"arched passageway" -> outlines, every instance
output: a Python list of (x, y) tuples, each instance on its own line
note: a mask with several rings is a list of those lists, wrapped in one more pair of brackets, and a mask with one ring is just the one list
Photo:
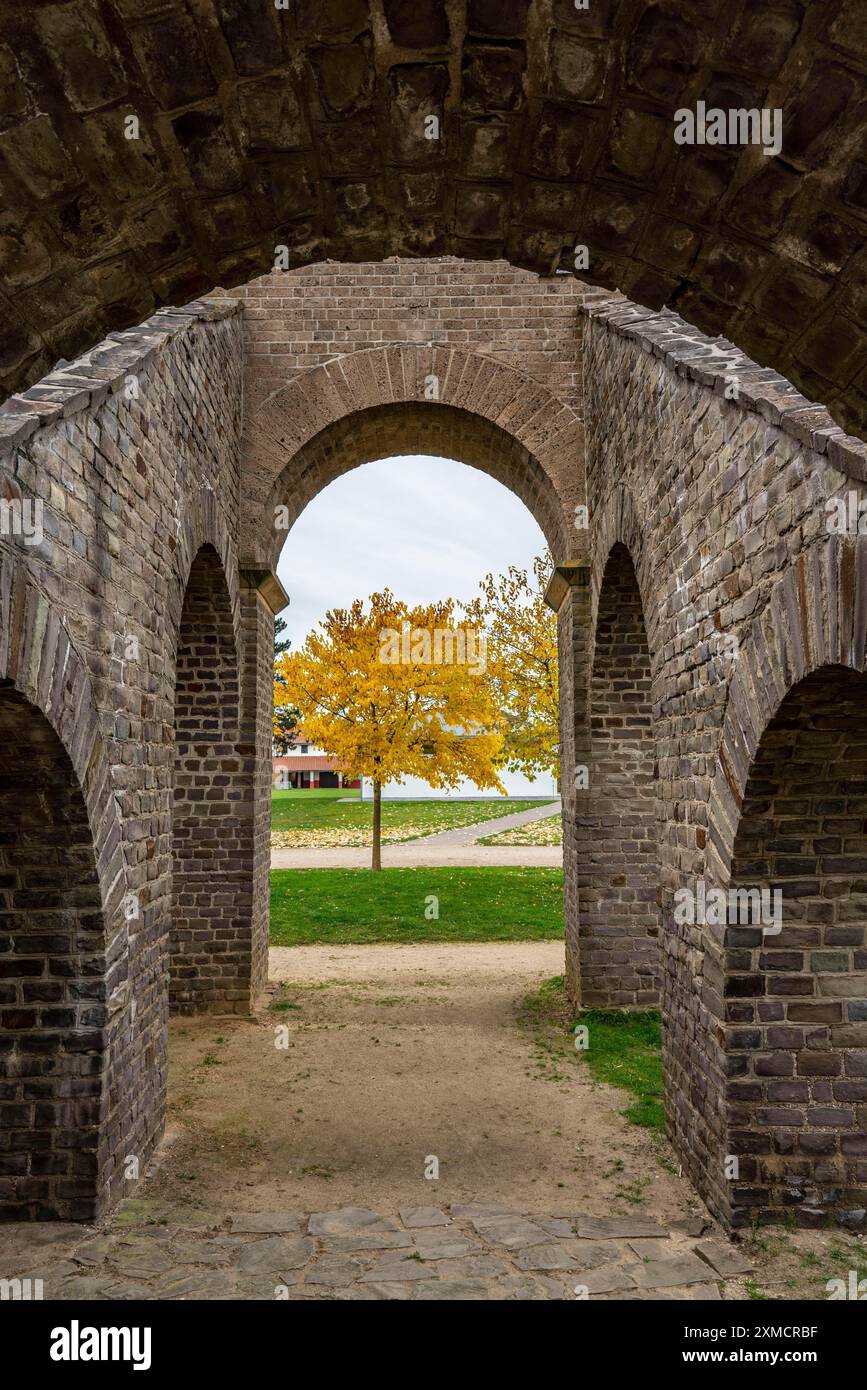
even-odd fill
[[(292, 522), (318, 491), (353, 466), (401, 454), (425, 454), (454, 458), (485, 471), (514, 492), (526, 504), (543, 531), (556, 564), (564, 564), (582, 550), (587, 534), (573, 527), (574, 507), (584, 501), (584, 432), (579, 414), (563, 393), (486, 354), (446, 344), (438, 347), (397, 344), (353, 352), (312, 370), (287, 370), (285, 384), (252, 409), (245, 423), (242, 464), (245, 486), (241, 501), (241, 555), (272, 566)], [(255, 359), (250, 370), (250, 386), (254, 389), (258, 373)]]
[(108, 1024), (105, 927), (90, 824), (81, 788), (67, 753), (45, 717), (7, 682), (0, 689), (0, 1058), (4, 1080), (0, 1098), (0, 1218), (10, 1220), (94, 1219), (103, 1195), (107, 1146)]
[[(329, 337), (323, 366), (287, 352), (286, 383), (247, 411), (240, 387), (246, 364), (239, 311), (202, 305), (144, 326), (143, 334), (102, 346), (5, 417), (4, 448), (27, 488), (36, 482), (45, 501), (45, 544), (16, 548), (14, 568), (37, 581), (26, 619), (0, 586), (0, 648), (11, 633), (34, 685), (42, 647), (49, 665), (58, 628), (43, 602), (45, 594), (80, 645), (91, 681), (63, 682), (70, 727), (81, 711), (81, 741), (67, 739), (94, 815), (97, 839), (107, 824), (132, 888), (142, 891), (143, 925), (129, 930), (131, 987), (139, 1021), (126, 1031), (134, 1061), (120, 1079), (138, 1125), (115, 1125), (127, 1150), (146, 1154), (162, 1123), (163, 949), (169, 934), (173, 662), (186, 563), (214, 527), (196, 524), (189, 549), (175, 543), (168, 515), (183, 529), (205, 496), (228, 541), (217, 545), (237, 615), (235, 659), (243, 671), (243, 713), (238, 735), (212, 727), (186, 739), (190, 756), (181, 770), (177, 859), (194, 962), (200, 920), (212, 912), (220, 937), (202, 953), (205, 983), (197, 1000), (194, 976), (187, 976), (182, 1007), (226, 1007), (234, 946), (245, 1008), (266, 959), (268, 766), (274, 609), (282, 606), (269, 565), (278, 537), (274, 509), (284, 505), (287, 519), (338, 472), (389, 452), (435, 448), (494, 472), (543, 520), (567, 593), (559, 605), (565, 779), (572, 778), (587, 728), (591, 590), (600, 600), (597, 680), (605, 675), (604, 644), (620, 640), (606, 613), (601, 567), (614, 538), (627, 542), (646, 593), (665, 797), (663, 893), (706, 869), (708, 856), (731, 844), (748, 761), (770, 683), (811, 667), (816, 655), (863, 664), (865, 568), (853, 541), (826, 543), (818, 504), (840, 487), (841, 466), (860, 500), (864, 457), (832, 433), (822, 412), (784, 411), (769, 397), (731, 401), (693, 371), (690, 345), (679, 349), (677, 318), (618, 336), (619, 307), (584, 333), (588, 462), (585, 476), (581, 400), (558, 396), (559, 384), (502, 364), (502, 340), (466, 348), (445, 342), (358, 345), (343, 357)], [(725, 971), (697, 925), (668, 947), (669, 1091), (674, 1097), (679, 1153), (704, 1193), (722, 1171), (725, 1082), (718, 1064), (724, 1045)], [(752, 690), (703, 670), (702, 642), (695, 643), (698, 666), (679, 667), (671, 652), (694, 637), (678, 620), (684, 606), (720, 621), (757, 661)], [(226, 825), (242, 805), (253, 829), (242, 851), (205, 882), (195, 851), (182, 814), (194, 803), (218, 815), (239, 789)], [(635, 938), (650, 955), (652, 904), (630, 888), (611, 858), (611, 940)], [(647, 803), (623, 811), (633, 791), (614, 778), (609, 787), (621, 849), (651, 820)], [(605, 523), (605, 500), (621, 481), (637, 495), (642, 531)], [(117, 675), (118, 614), (142, 631), (142, 668)], [(583, 853), (567, 821), (567, 913), (571, 942), (577, 938), (577, 869)], [(108, 769), (91, 797), (87, 740), (96, 728), (106, 740)], [(796, 537), (788, 505), (769, 506), (768, 458), (782, 471), (777, 486), (804, 508)], [(224, 747), (242, 779), (225, 796), (213, 749)], [(243, 857), (243, 871), (232, 887), (236, 917), (218, 894)], [(573, 503), (590, 506), (590, 534), (574, 530)], [(774, 619), (758, 644), (748, 640), (749, 618)], [(595, 731), (616, 745), (619, 726), (602, 718)], [(615, 978), (638, 966), (607, 951)], [(543, 307), (535, 343), (544, 359), (548, 318)], [(663, 472), (648, 468), (648, 441), (656, 439)], [(598, 710), (625, 693), (598, 686)], [(719, 507), (707, 504), (706, 478), (722, 493)], [(415, 322), (406, 294), (398, 323)], [(641, 311), (627, 304), (621, 314), (642, 325)], [(633, 673), (632, 696), (644, 696), (643, 677)], [(623, 752), (644, 757), (627, 737)], [(716, 800), (706, 812), (709, 781)], [(114, 868), (108, 886), (126, 877)], [(847, 1038), (860, 1024), (846, 1019)]]
[(830, 665), (807, 676), (791, 690), (764, 731), (749, 774), (734, 848), (731, 887), (780, 895), (766, 899), (760, 925), (730, 919), (726, 939), (727, 1094), (730, 1156), (737, 1161), (731, 1176), (734, 1223), (744, 1225), (757, 1207), (780, 1219), (797, 1208), (799, 1224), (823, 1225), (829, 1210), (860, 1210), (867, 1195), (867, 1128), (864, 1121), (867, 1082), (867, 675)]
[(250, 973), (251, 946), (247, 889), (251, 797), (243, 785), (244, 759), (238, 744), (240, 709), (239, 667), (232, 610), (222, 564), (215, 548), (205, 544), (196, 554), (186, 586), (178, 638), (174, 711), (175, 725), (172, 830), (172, 902), (170, 960), (170, 1003), (174, 1012), (243, 1012), (249, 1008), (249, 991), (241, 980)]
[[(557, 566), (586, 547), (586, 531), (575, 527), (573, 509), (584, 499), (583, 430), (578, 413), (555, 391), (498, 360), (459, 348), (397, 344), (349, 354), (329, 365), (287, 374), (286, 383), (253, 409), (245, 427), (242, 467), (246, 482), (241, 509), (242, 554), (246, 564), (272, 572), (292, 526), (303, 509), (323, 488), (351, 469), (378, 459), (414, 454), (451, 458), (486, 472), (521, 499), (538, 522)], [(575, 752), (574, 715), (583, 611), (571, 602), (558, 603), (561, 731), (561, 782), (571, 778)], [(568, 847), (565, 859), (567, 942), (577, 941), (576, 858)], [(256, 641), (258, 661), (270, 660), (273, 647), (273, 617), (260, 605)], [(257, 825), (263, 825), (271, 781), (259, 778), (257, 795)], [(267, 862), (257, 861), (255, 893), (261, 901), (267, 891)]]

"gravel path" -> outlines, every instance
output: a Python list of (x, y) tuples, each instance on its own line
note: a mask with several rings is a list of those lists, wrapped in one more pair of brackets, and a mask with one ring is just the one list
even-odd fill
[[(624, 1120), (628, 1094), (595, 1081), (587, 1066), (549, 1051), (549, 1036), (517, 1023), (518, 1003), (562, 967), (562, 942), (281, 947), (270, 951), (271, 985), (256, 1018), (176, 1018), (171, 1021), (169, 1131), (134, 1194), (102, 1223), (8, 1223), (0, 1226), (0, 1278), (43, 1279), (45, 1300), (447, 1300), (746, 1299), (751, 1260), (729, 1242), (701, 1206), (662, 1138)], [(831, 1244), (844, 1239), (840, 1232), (789, 1232), (791, 1247), (766, 1278), (759, 1254), (757, 1276), (774, 1298), (823, 1297)], [(822, 1293), (805, 1287), (806, 1251), (818, 1276)], [(288, 1046), (275, 1046), (275, 1023), (288, 1032)]]

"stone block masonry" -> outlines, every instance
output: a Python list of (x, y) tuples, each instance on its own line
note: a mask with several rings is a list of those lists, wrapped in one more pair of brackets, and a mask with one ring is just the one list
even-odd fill
[[(477, 262), (480, 282), (498, 257), (540, 275), (584, 265), (587, 277), (657, 309), (666, 304), (710, 334), (727, 333), (764, 365), (771, 364), (862, 434), (867, 426), (867, 166), (863, 157), (864, 41), (861, 0), (825, 0), (820, 4), (679, 0), (593, 0), (579, 9), (573, 0), (298, 0), (194, 0), (66, 0), (62, 3), (6, 4), (0, 19), (0, 179), (5, 194), (0, 289), (5, 330), (0, 363), (2, 392), (34, 384), (59, 357), (73, 358), (111, 329), (135, 324), (159, 305), (246, 283), (278, 264), (301, 267), (328, 260), (344, 266), (343, 285), (352, 283), (351, 264), (451, 255)], [(784, 110), (780, 157), (767, 159), (755, 145), (678, 145), (676, 112), (704, 100), (707, 107)]]

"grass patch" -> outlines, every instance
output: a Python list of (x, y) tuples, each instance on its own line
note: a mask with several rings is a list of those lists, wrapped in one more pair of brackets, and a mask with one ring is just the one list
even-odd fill
[(633, 1013), (598, 1010), (582, 1011), (580, 1023), (589, 1029), (589, 1047), (582, 1055), (597, 1079), (630, 1091), (637, 1098), (625, 1111), (626, 1116), (633, 1124), (664, 1132), (664, 1112), (663, 1105), (664, 1083), (661, 1043), (661, 1021), (659, 1012), (655, 1010)]
[(589, 1048), (580, 1051), (574, 1047), (575, 1020), (566, 993), (564, 976), (555, 976), (544, 982), (537, 991), (523, 999), (519, 1015), (520, 1025), (532, 1032), (536, 1049), (538, 1074), (554, 1080), (561, 1079), (568, 1058), (587, 1065), (597, 1080), (630, 1091), (635, 1098), (623, 1114), (631, 1123), (664, 1133), (663, 1088), (664, 1084), (661, 1048), (661, 1019), (657, 1010), (634, 1013), (599, 1010), (583, 1010), (579, 1022), (589, 1030)]
[[(379, 871), (340, 869), (276, 870), (271, 872), (271, 943), (277, 945), (332, 943), (555, 940), (563, 937), (562, 869), (510, 867), (392, 868)], [(438, 899), (438, 920), (424, 917), (432, 896)]]
[(360, 800), (361, 794), (360, 789), (316, 788), (272, 788), (272, 804), (276, 799), (284, 802), (296, 799), (300, 801), (321, 801)]

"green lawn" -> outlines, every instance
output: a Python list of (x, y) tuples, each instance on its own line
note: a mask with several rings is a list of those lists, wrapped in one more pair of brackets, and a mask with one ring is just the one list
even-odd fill
[(664, 1132), (662, 1040), (660, 1012), (653, 1010), (628, 1013), (589, 1009), (582, 1011), (579, 1022), (588, 1028), (589, 1048), (582, 1054), (597, 1079), (630, 1091), (636, 1098), (624, 1113), (632, 1123)]
[(351, 799), (360, 800), (360, 789), (312, 788), (299, 789), (291, 788), (282, 789), (272, 788), (272, 803), (279, 797), (281, 801), (296, 799), (300, 801), (319, 800), (328, 800), (335, 801), (343, 799)]
[[(562, 870), (553, 868), (477, 867), (469, 868), (393, 868), (380, 871), (338, 869), (276, 870), (271, 873), (271, 944), (469, 941), (507, 941), (557, 939), (563, 936)], [(439, 919), (428, 920), (425, 916), (431, 894), (438, 899)]]
[[(372, 802), (359, 800), (359, 793), (344, 793), (338, 790), (311, 791), (307, 790), (277, 789), (272, 792), (272, 834), (279, 836), (275, 843), (282, 846), (369, 846), (372, 838)], [(436, 831), (464, 826), (523, 811), (540, 804), (540, 800), (450, 800), (382, 801), (382, 834), (384, 843), (404, 842)], [(340, 800), (345, 796), (353, 796), (353, 801)]]
[[(658, 1010), (627, 1012), (592, 1009), (582, 1010), (577, 1021), (566, 993), (564, 976), (555, 976), (543, 982), (539, 988), (523, 1000), (519, 1014), (519, 1023), (533, 1038), (537, 1051), (539, 1073), (553, 1080), (563, 1080), (572, 1065), (587, 1066), (598, 1081), (622, 1088), (634, 1097), (623, 1113), (630, 1123), (664, 1133), (664, 1084), (660, 1014)], [(575, 1024), (585, 1026), (587, 1047), (576, 1048)]]

